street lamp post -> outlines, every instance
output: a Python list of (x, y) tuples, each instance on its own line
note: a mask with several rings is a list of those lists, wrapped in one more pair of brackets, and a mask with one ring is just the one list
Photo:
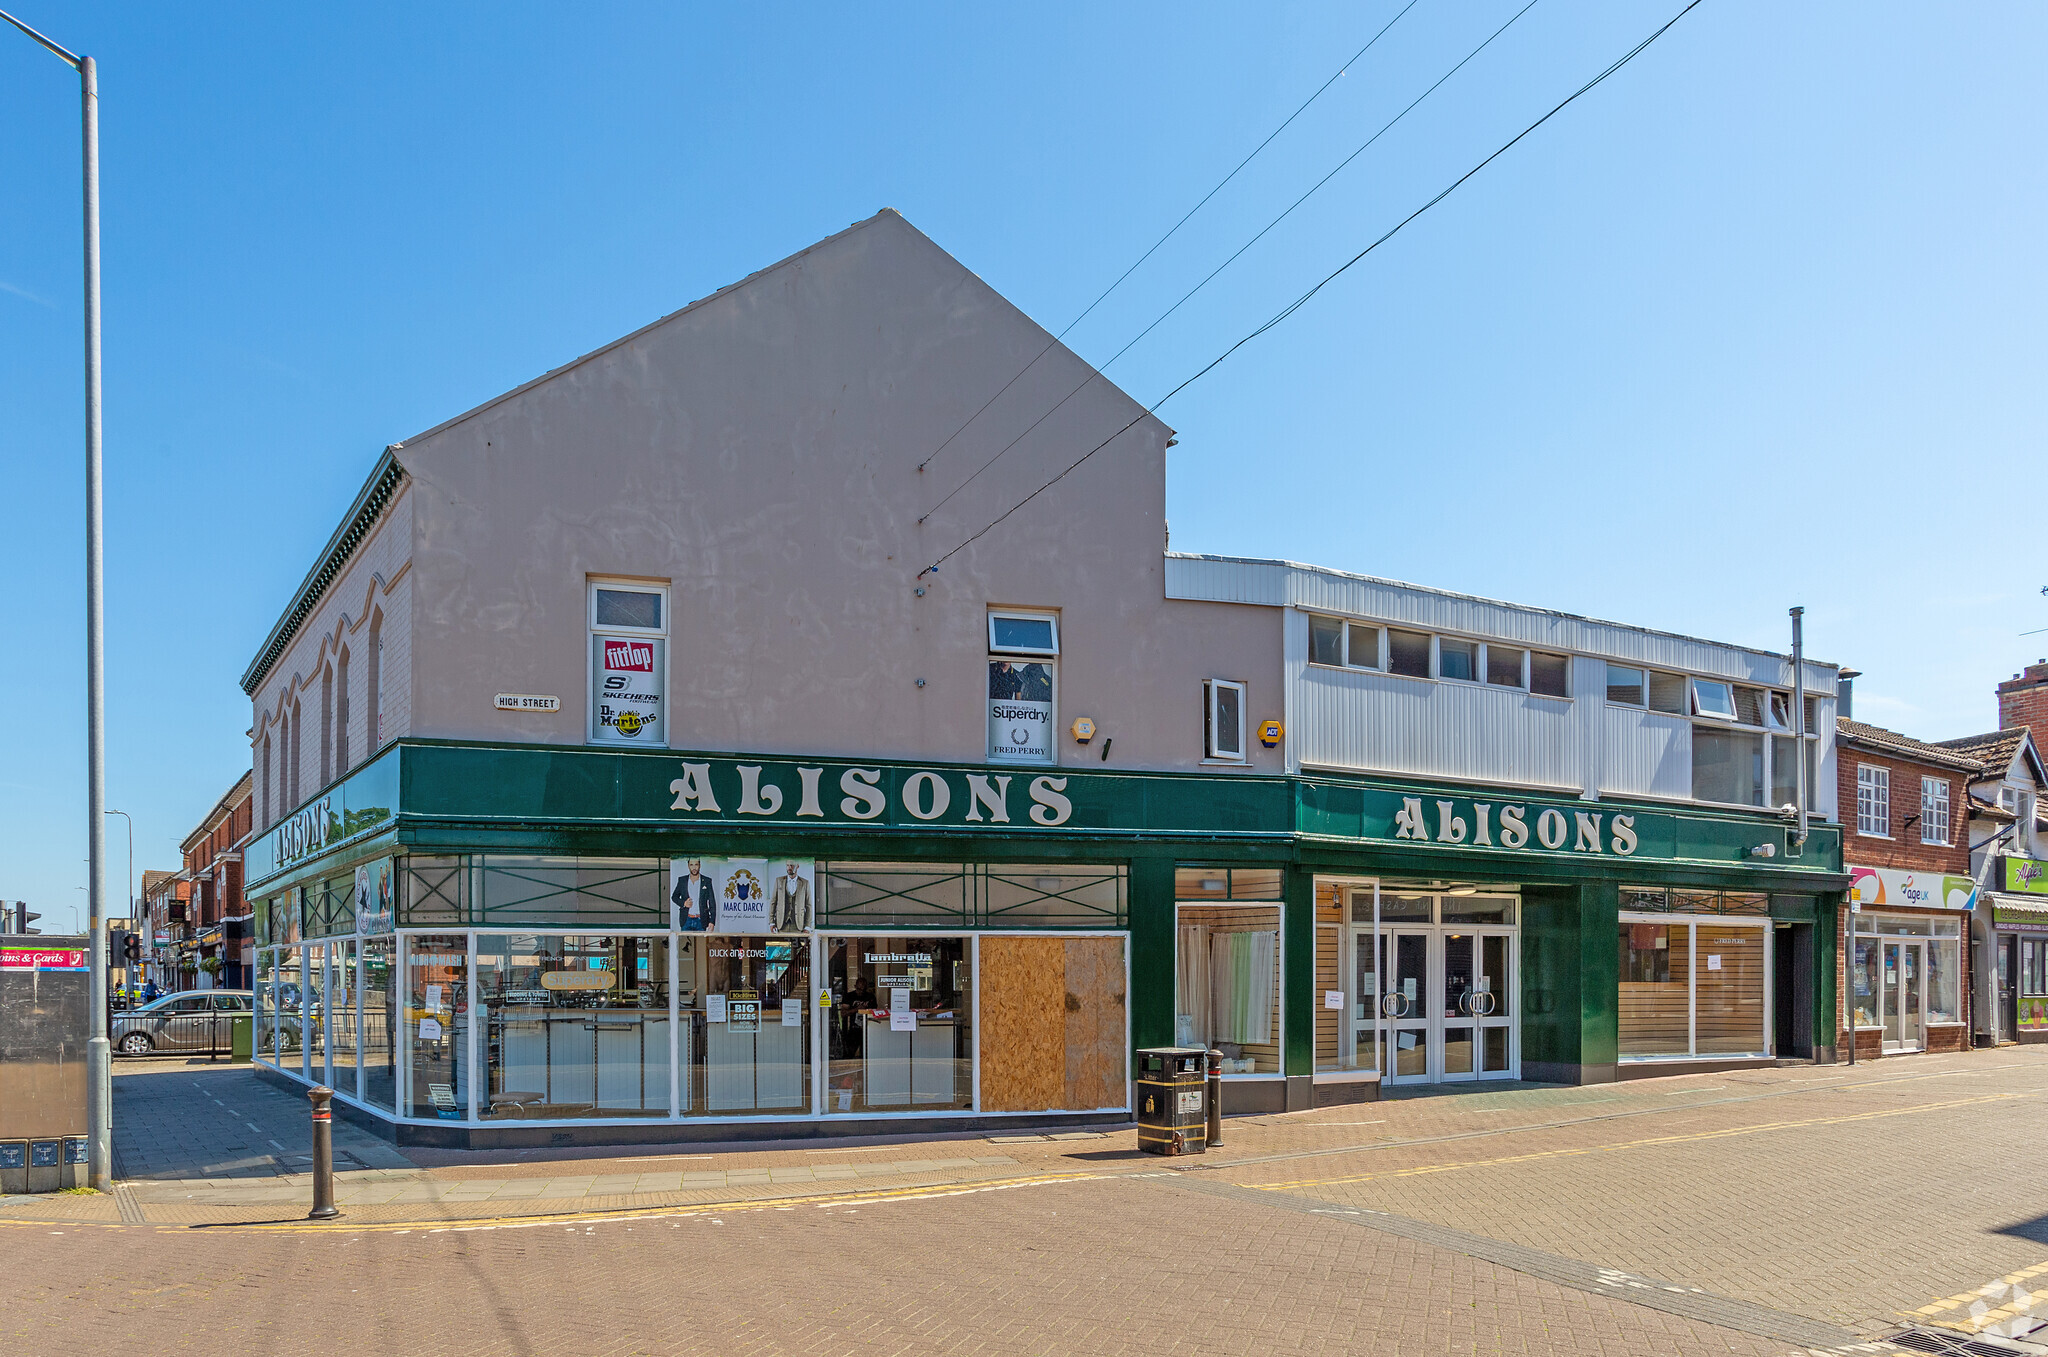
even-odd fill
[(0, 10), (0, 17), (72, 67), (80, 77), (82, 123), (86, 414), (87, 702), (89, 852), (89, 949), (92, 998), (87, 1053), (88, 1093), (88, 1183), (99, 1191), (111, 1190), (111, 1069), (107, 1022), (104, 827), (104, 702), (101, 467), (101, 331), (97, 81), (95, 60), (75, 55), (10, 14)]

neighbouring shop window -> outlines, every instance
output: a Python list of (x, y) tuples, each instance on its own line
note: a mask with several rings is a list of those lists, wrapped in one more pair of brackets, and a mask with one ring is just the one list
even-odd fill
[(484, 1012), (484, 1077), (479, 1112), (485, 1119), (667, 1116), (671, 1107), (668, 938), (625, 935), (477, 934), (477, 992)]
[(388, 935), (363, 939), (360, 944), (359, 981), (362, 1030), (361, 1053), (363, 1098), (367, 1102), (388, 1111), (395, 1111), (397, 1074), (395, 1035), (398, 1029), (397, 996), (394, 973), (396, 938)]
[(990, 611), (989, 619), (987, 734), (989, 759), (998, 761), (1043, 764), (1055, 762), (1054, 725), (1056, 720), (1057, 664), (1060, 651), (1058, 621), (1055, 614)]
[(1667, 918), (1623, 919), (1619, 926), (1618, 1052), (1622, 1059), (1686, 1056), (1763, 1054), (1769, 1051), (1765, 1015), (1768, 986), (1768, 924)]
[(295, 946), (278, 948), (275, 954), (274, 985), (276, 1015), (274, 1057), (279, 1067), (297, 1071), (301, 1068), (305, 1034), (304, 1009), (305, 989), (301, 950)]
[(668, 592), (666, 587), (622, 582), (591, 581), (589, 588), (590, 661), (591, 675), (588, 739), (594, 744), (661, 745), (666, 743), (665, 705)]
[(2022, 995), (2033, 996), (2048, 995), (2048, 939), (2030, 938), (2020, 938), (2021, 952), (2020, 987)]
[(681, 963), (686, 976), (681, 1033), (688, 1042), (681, 1059), (690, 1081), (685, 1091), (689, 1112), (732, 1115), (771, 1111), (806, 1112), (811, 1110), (811, 1028), (808, 1018), (813, 994), (810, 939), (712, 935), (683, 939)]
[(1857, 833), (1864, 836), (1889, 837), (1889, 768), (1859, 764), (1857, 770)]
[(1875, 1027), (1880, 1025), (1879, 996), (1881, 991), (1880, 946), (1874, 938), (1858, 936), (1855, 942), (1850, 970), (1851, 1005), (1853, 1013), (1852, 1023), (1856, 1028)]
[(1176, 934), (1176, 1001), (1175, 1044), (1222, 1050), (1226, 1074), (1280, 1074), (1280, 908), (1276, 905), (1214, 905), (1185, 903), (1179, 904)]
[(360, 997), (357, 947), (353, 939), (330, 943), (326, 990), (328, 1003), (328, 1044), (332, 1083), (337, 1092), (359, 1097), (360, 1043)]
[(408, 1096), (403, 1112), (412, 1117), (461, 1120), (468, 1114), (466, 1039), (469, 1016), (468, 937), (462, 934), (412, 936), (406, 939), (402, 1018), (409, 1055)]
[(1944, 779), (1922, 777), (1921, 782), (1921, 841), (1925, 844), (1945, 845), (1949, 842), (1950, 820), (1949, 783)]
[(1126, 1105), (1128, 1036), (1125, 939), (1114, 936), (1070, 937), (991, 935), (980, 938), (981, 1111), (1095, 1110)]
[(973, 1033), (974, 993), (969, 938), (880, 935), (821, 939), (827, 962), (829, 1057), (825, 1112), (830, 1113), (870, 1113), (967, 1109), (973, 1104)]

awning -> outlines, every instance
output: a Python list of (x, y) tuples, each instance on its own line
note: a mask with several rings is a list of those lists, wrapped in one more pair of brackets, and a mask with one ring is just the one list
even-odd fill
[(2016, 895), (2011, 893), (1987, 892), (1987, 897), (1992, 908), (1994, 927), (2010, 931), (2048, 933), (2048, 897)]

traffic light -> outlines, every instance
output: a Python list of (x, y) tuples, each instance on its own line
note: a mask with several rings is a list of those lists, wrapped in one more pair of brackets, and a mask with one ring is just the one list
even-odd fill
[(108, 933), (108, 945), (107, 966), (109, 970), (121, 967), (124, 963), (127, 941), (132, 935), (127, 930), (113, 929)]
[(140, 936), (131, 931), (125, 934), (123, 941), (123, 949), (122, 954), (125, 961), (131, 964), (139, 963), (142, 959), (142, 949)]
[(6, 927), (4, 931), (20, 934), (29, 934), (40, 933), (39, 929), (31, 927), (32, 923), (42, 917), (39, 912), (31, 911), (25, 902), (17, 901), (11, 906), (0, 910), (6, 916), (4, 920)]

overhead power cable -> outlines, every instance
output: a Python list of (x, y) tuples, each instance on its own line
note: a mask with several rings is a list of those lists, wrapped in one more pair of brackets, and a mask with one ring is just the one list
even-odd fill
[(1691, 0), (1683, 9), (1523, 130), (1449, 184), (1265, 322), (1259, 325), (1035, 490), (920, 571), (918, 577), (938, 571), (943, 564), (1045, 492), (1158, 409), (1234, 355), (1240, 349), (1282, 323), (1334, 281), (1486, 167), (1639, 55), (1703, 1)]
[(922, 471), (963, 432), (1090, 314), (1244, 169), (1276, 138), (1375, 45), (1420, 0), (1408, 0), (1407, 4), (1362, 47), (1345, 62), (1299, 106), (1120, 275), (1014, 376), (995, 393), (920, 463), (917, 470)]
[(1350, 164), (1530, 10), (1539, 0), (1529, 0), (1511, 17), (1269, 222), (1101, 365), (1091, 369), (1086, 377), (1060, 400), (1007, 443), (921, 517), (920, 523), (959, 493), (1072, 398), (1095, 381), (1103, 379), (1104, 372), (1178, 310)]

